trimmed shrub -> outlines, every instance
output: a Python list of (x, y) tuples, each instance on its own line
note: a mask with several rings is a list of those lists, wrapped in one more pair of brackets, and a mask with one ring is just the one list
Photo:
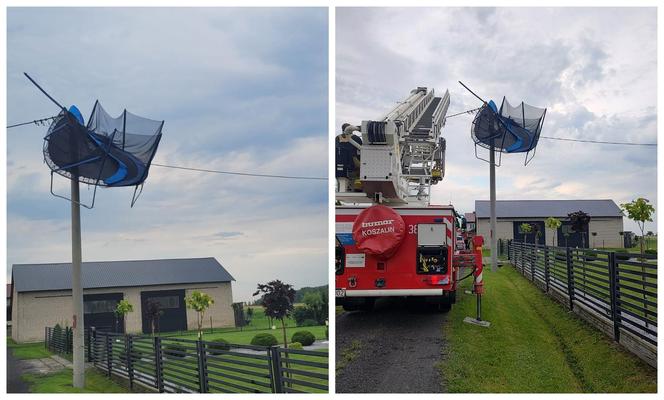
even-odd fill
[(624, 261), (629, 260), (631, 257), (629, 255), (617, 254), (616, 255), (616, 259)]
[(259, 333), (254, 336), (251, 341), (252, 346), (253, 345), (262, 346), (274, 346), (278, 344), (278, 342), (275, 336), (269, 333)]
[(217, 338), (219, 339), (216, 339), (212, 342), (208, 342), (207, 347), (209, 349), (215, 351), (213, 350), (218, 350), (227, 351), (231, 349), (231, 347), (227, 341), (221, 338)]
[(289, 349), (299, 350), (303, 349), (303, 347), (301, 343), (297, 342), (294, 342), (289, 345)]
[(298, 342), (302, 344), (304, 346), (308, 346), (312, 344), (313, 344), (316, 339), (314, 335), (311, 332), (307, 331), (298, 331), (293, 334), (293, 335), (291, 339), (291, 342)]
[(163, 352), (165, 356), (170, 357), (175, 357), (182, 358), (186, 357), (186, 354), (179, 354), (181, 353), (185, 353), (187, 352), (187, 348), (181, 344), (175, 343), (171, 343), (173, 344), (167, 344), (164, 348)]
[(651, 249), (647, 249), (643, 251), (645, 252), (643, 253), (648, 254), (657, 255), (657, 250)]
[(326, 327), (325, 332), (325, 338), (328, 339), (329, 339), (329, 332), (328, 327)]
[(319, 325), (317, 321), (312, 319), (307, 319), (303, 321), (302, 322), (302, 323), (298, 325), (304, 327), (311, 326), (317, 326)]
[(304, 321), (309, 320), (313, 320), (314, 315), (313, 314), (309, 308), (302, 306), (298, 306), (294, 308), (293, 313), (293, 318), (296, 322), (297, 326), (303, 326)]

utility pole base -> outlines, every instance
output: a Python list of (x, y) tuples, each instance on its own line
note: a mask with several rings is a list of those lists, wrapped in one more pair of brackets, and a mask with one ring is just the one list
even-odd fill
[(469, 317), (465, 317), (463, 321), (463, 322), (479, 326), (484, 327), (489, 327), (490, 325), (490, 321), (478, 320), (475, 318)]

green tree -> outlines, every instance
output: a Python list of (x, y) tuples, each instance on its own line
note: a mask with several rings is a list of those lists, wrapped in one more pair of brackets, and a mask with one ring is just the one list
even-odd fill
[(325, 303), (323, 300), (323, 295), (319, 292), (312, 292), (305, 294), (303, 301), (308, 309), (310, 310), (313, 318), (315, 320), (319, 323), (324, 319), (324, 309)]
[(281, 321), (283, 334), (284, 348), (287, 348), (287, 337), (286, 332), (285, 319), (290, 316), (294, 308), (294, 301), (296, 292), (291, 285), (283, 283), (279, 280), (274, 280), (264, 284), (257, 284), (257, 291), (252, 295), (262, 294), (262, 303), (264, 310), (266, 316)]
[(526, 243), (527, 238), (527, 234), (528, 234), (532, 233), (533, 229), (531, 224), (527, 223), (522, 223), (520, 226), (520, 230), (523, 235), (524, 235), (523, 242)]
[(203, 292), (197, 291), (193, 291), (190, 296), (185, 297), (185, 302), (188, 308), (192, 309), (197, 312), (197, 317), (198, 339), (202, 341), (203, 334), (202, 330), (204, 319), (204, 315), (206, 310), (214, 303), (214, 299), (209, 295)]
[[(640, 259), (642, 263), (642, 272), (645, 277), (645, 258), (643, 257), (644, 251), (644, 239), (645, 222), (652, 222), (652, 216), (656, 209), (650, 204), (648, 199), (642, 198), (638, 198), (629, 203), (621, 204), (623, 211), (627, 212), (629, 218), (636, 222), (642, 234), (639, 241), (640, 245), (641, 258)], [(646, 311), (648, 310), (645, 280), (644, 278), (642, 287), (643, 291), (644, 307)], [(647, 319), (646, 321), (646, 326), (648, 326)]]
[(127, 333), (126, 326), (126, 316), (129, 312), (133, 312), (133, 306), (128, 300), (124, 299), (119, 301), (114, 312), (116, 317), (116, 325), (118, 319), (122, 319), (123, 323), (123, 330), (125, 334)]
[[(628, 214), (628, 218), (636, 222), (642, 234), (641, 236), (643, 239), (646, 222), (652, 222), (652, 216), (656, 209), (650, 204), (648, 199), (642, 198), (638, 198), (629, 203), (621, 204), (622, 210)], [(640, 245), (641, 255), (644, 255), (644, 240), (639, 240)]]
[(561, 227), (562, 223), (560, 220), (554, 217), (550, 217), (545, 220), (545, 226), (550, 229), (554, 231), (553, 239), (552, 242), (553, 246), (556, 246), (557, 236), (557, 230)]

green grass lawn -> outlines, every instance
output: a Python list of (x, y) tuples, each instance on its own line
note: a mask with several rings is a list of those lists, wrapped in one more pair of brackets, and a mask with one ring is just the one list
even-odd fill
[(7, 337), (7, 347), (17, 359), (33, 359), (48, 358), (53, 354), (47, 350), (44, 346), (44, 342), (33, 343), (19, 344), (15, 342), (11, 339)]
[[(447, 360), (439, 366), (449, 392), (548, 392), (552, 393), (573, 392), (603, 393), (608, 392), (657, 392), (657, 371), (626, 351), (599, 331), (590, 326), (548, 297), (509, 265), (494, 273), (486, 268), (484, 274), (486, 292), (483, 298), (483, 318), (492, 323), (488, 329), (462, 322), (465, 316), (475, 316), (475, 296), (459, 292), (458, 301), (449, 314), (449, 321), (443, 329), (447, 342)], [(466, 280), (463, 285), (467, 290), (472, 283)]]
[(126, 393), (130, 392), (126, 387), (110, 379), (101, 373), (91, 368), (86, 370), (85, 388), (81, 389), (72, 387), (72, 369), (65, 369), (55, 373), (46, 375), (34, 374), (26, 374), (21, 377), (29, 385), (31, 393)]
[[(214, 341), (221, 338), (232, 344), (250, 344), (251, 340), (256, 334), (263, 333), (270, 333), (274, 335), (280, 343), (284, 340), (280, 321), (272, 321), (271, 324), (265, 314), (262, 306), (248, 306), (253, 309), (253, 314), (250, 324), (240, 329), (235, 327), (225, 328), (203, 329), (203, 340), (208, 341)], [(325, 336), (326, 326), (317, 326), (297, 327), (295, 320), (288, 317), (285, 321), (288, 342), (290, 343), (292, 334), (297, 331), (302, 330), (307, 330), (314, 334), (317, 340), (326, 340)], [(197, 331), (193, 330), (184, 332), (173, 332), (161, 334), (164, 337), (174, 337), (178, 338), (196, 340), (197, 336)], [(270, 329), (274, 325), (276, 329)]]
[[(244, 313), (247, 314), (247, 309), (253, 309), (253, 315), (250, 320), (249, 324), (241, 328), (234, 327), (222, 328), (214, 328), (212, 329), (208, 326), (203, 325), (203, 330), (205, 335), (211, 334), (216, 335), (220, 333), (223, 333), (239, 331), (253, 331), (256, 333), (264, 331), (269, 331), (272, 325), (279, 329), (281, 328), (281, 321), (272, 321), (272, 324), (265, 315), (264, 310), (262, 306), (248, 306)], [(182, 331), (180, 332), (172, 332), (164, 333), (160, 336), (179, 337), (188, 338), (193, 335), (197, 335), (197, 331)], [(285, 325), (288, 327), (296, 327), (297, 325), (293, 318), (285, 318)]]
[[(281, 344), (283, 341), (283, 333), (280, 325), (277, 325), (277, 329), (248, 330), (240, 331), (225, 331), (210, 333), (204, 333), (203, 340), (208, 341), (214, 341), (220, 338), (232, 344), (249, 344), (254, 336), (260, 333), (270, 333), (274, 335)], [(325, 334), (326, 326), (319, 326), (297, 327), (294, 326), (286, 328), (288, 342), (290, 343), (293, 333), (302, 330), (306, 330), (311, 332), (315, 336), (317, 340), (326, 340)], [(179, 338), (195, 340), (197, 332), (191, 331), (177, 336)], [(308, 348), (304, 347), (304, 351)]]

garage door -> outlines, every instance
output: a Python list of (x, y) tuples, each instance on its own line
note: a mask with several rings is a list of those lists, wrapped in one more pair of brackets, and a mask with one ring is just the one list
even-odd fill
[(535, 240), (540, 245), (546, 245), (546, 236), (545, 225), (543, 221), (513, 221), (513, 234), (516, 241), (520, 242), (524, 242), (524, 234), (521, 229), (521, 224), (528, 223), (526, 224), (536, 225), (539, 233), (535, 235), (535, 231), (531, 233), (525, 235), (525, 241), (528, 243), (534, 243)]
[(588, 225), (586, 224), (583, 232), (576, 232), (572, 230), (571, 222), (567, 221), (562, 221), (562, 225), (558, 231), (558, 235), (557, 238), (558, 242), (558, 246), (565, 247), (572, 247), (587, 248), (589, 247), (588, 232)]
[(124, 333), (124, 324), (122, 318), (116, 320), (115, 310), (119, 301), (123, 299), (123, 293), (106, 293), (102, 294), (94, 294), (84, 295), (84, 324), (85, 328), (94, 327), (99, 330)]
[(154, 303), (158, 304), (161, 311), (161, 315), (155, 319), (157, 324), (155, 331), (163, 332), (182, 331), (187, 329), (186, 307), (184, 299), (185, 295), (185, 289), (180, 290), (145, 291), (141, 293), (142, 321), (142, 325), (143, 333), (152, 333), (151, 327), (152, 319), (147, 311), (149, 303)]

